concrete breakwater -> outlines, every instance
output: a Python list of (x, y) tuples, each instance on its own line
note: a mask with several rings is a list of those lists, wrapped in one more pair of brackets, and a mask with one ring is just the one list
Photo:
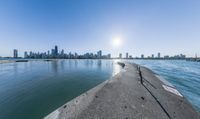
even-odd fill
[(194, 119), (200, 119), (199, 113), (194, 109), (191, 105), (175, 88), (175, 87), (150, 70), (144, 67), (140, 67), (135, 64), (123, 63), (118, 63), (123, 66), (125, 66), (123, 70), (111, 79), (106, 81), (90, 90), (67, 103), (45, 117), (45, 119), (134, 119)]

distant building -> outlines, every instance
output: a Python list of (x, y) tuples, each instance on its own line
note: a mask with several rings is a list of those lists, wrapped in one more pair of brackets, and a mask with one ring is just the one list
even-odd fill
[(142, 54), (141, 56), (142, 60), (144, 58), (144, 54)]
[(164, 59), (166, 59), (170, 58), (167, 54), (166, 56), (165, 54)]
[(16, 49), (14, 49), (13, 54), (13, 58), (18, 58), (18, 50)]
[(151, 58), (154, 58), (154, 54), (153, 53)]
[(58, 54), (58, 48), (56, 44), (55, 49), (55, 56), (59, 55)]
[(126, 53), (126, 59), (130, 58), (128, 57), (128, 53)]
[(101, 50), (97, 52), (97, 58), (102, 58), (102, 51)]
[(182, 54), (180, 54), (180, 58), (182, 59), (186, 58), (186, 55)]
[(54, 56), (55, 56), (55, 50), (53, 48), (51, 51), (51, 55)]
[(159, 51), (157, 58), (161, 58), (161, 55)]
[(24, 58), (28, 58), (28, 54), (26, 50), (24, 53)]
[(49, 49), (47, 53), (48, 57), (50, 56), (50, 52)]
[(64, 50), (62, 48), (61, 53), (62, 57), (64, 54)]
[(33, 58), (33, 53), (34, 52), (30, 51), (29, 56), (31, 58)]
[(170, 58), (175, 59), (185, 59), (186, 57), (186, 55), (180, 54), (181, 55), (176, 55)]
[(72, 59), (72, 55), (73, 56), (71, 52), (69, 52), (68, 57), (70, 59)]
[(75, 54), (75, 58), (77, 59), (78, 58), (78, 54), (76, 52)]
[(122, 58), (122, 54), (120, 52), (119, 56), (120, 60)]
[(106, 56), (110, 59), (111, 58), (111, 54), (109, 54)]

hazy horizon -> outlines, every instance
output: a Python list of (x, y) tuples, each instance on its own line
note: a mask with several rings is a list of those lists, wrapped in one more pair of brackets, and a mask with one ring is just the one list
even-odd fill
[[(115, 57), (120, 53), (123, 53), (123, 56), (127, 52), (134, 57), (143, 54), (146, 56), (156, 55), (160, 52), (161, 56), (168, 55), (172, 56), (181, 53), (194, 57), (196, 53), (200, 56), (200, 49), (199, 45), (200, 37), (200, 1), (196, 0), (192, 1), (186, 0), (170, 0), (166, 1), (156, 0), (152, 1), (144, 0), (139, 1), (129, 0), (84, 0), (60, 0), (56, 1), (50, 0), (23, 0), (19, 1), (15, 0), (5, 0), (0, 2), (0, 56), (13, 56), (13, 49), (18, 49), (19, 53), (19, 56), (23, 56), (24, 51), (45, 52), (51, 49), (58, 44), (59, 50), (63, 49), (67, 52), (76, 52), (79, 54), (90, 52), (96, 53), (98, 50), (102, 50), (104, 55), (110, 53)], [(114, 45), (113, 39), (117, 38), (121, 41), (119, 45)]]

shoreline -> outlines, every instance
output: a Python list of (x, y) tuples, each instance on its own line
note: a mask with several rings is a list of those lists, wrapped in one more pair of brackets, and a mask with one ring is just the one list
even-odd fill
[[(44, 119), (59, 119), (63, 118), (67, 119), (76, 118), (74, 119), (89, 118), (120, 118), (118, 119), (125, 118), (136, 118), (144, 117), (150, 119), (169, 119), (173, 118), (182, 119), (189, 119), (187, 118), (199, 119), (200, 118), (199, 114), (189, 102), (185, 98), (181, 93), (172, 86), (169, 82), (161, 80), (158, 75), (155, 75), (151, 70), (144, 67), (140, 67), (138, 71), (138, 65), (126, 63), (123, 71), (119, 72), (117, 75), (84, 93), (79, 96), (68, 102), (45, 117)], [(141, 82), (139, 71), (141, 71), (142, 81), (143, 79), (143, 85)], [(156, 115), (159, 113), (161, 115)]]
[[(107, 59), (25, 59), (21, 58), (23, 59), (0, 59), (0, 64), (8, 63), (21, 62), (37, 61), (49, 61), (64, 60), (171, 60), (169, 61), (173, 60), (184, 61), (188, 61), (185, 59), (139, 59), (135, 58), (131, 59), (119, 59), (115, 58)], [(195, 62), (197, 62), (196, 60)]]

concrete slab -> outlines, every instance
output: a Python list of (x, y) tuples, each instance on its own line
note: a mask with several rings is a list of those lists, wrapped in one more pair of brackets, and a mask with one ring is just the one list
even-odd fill
[(138, 66), (135, 64), (130, 64), (126, 63), (124, 69), (124, 70), (115, 76), (111, 79), (106, 81), (76, 98), (61, 107), (46, 117), (44, 119), (200, 119), (199, 113), (197, 112), (185, 98), (175, 94), (163, 88), (164, 83), (157, 77), (155, 75), (152, 71), (144, 67), (139, 68), (142, 74), (143, 84), (141, 84), (140, 80), (141, 78), (139, 74)]

